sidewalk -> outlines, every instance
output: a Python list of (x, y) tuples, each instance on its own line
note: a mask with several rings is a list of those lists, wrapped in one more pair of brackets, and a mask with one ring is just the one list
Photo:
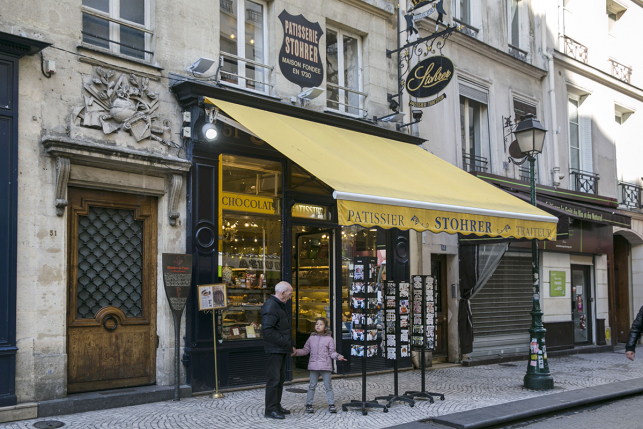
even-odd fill
[[(495, 405), (643, 377), (643, 359), (628, 362), (622, 349), (615, 352), (567, 356), (548, 359), (555, 382), (555, 390), (544, 392), (528, 391), (521, 385), (527, 367), (525, 361), (473, 367), (454, 367), (427, 371), (427, 389), (445, 394), (446, 401), (437, 400), (434, 404), (418, 400), (413, 408), (397, 402), (386, 414), (379, 410), (371, 410), (366, 417), (359, 411), (341, 412), (340, 404), (361, 398), (361, 377), (333, 379), (336, 404), (340, 410), (336, 415), (328, 414), (322, 382), (318, 385), (314, 406), (316, 410), (312, 416), (304, 413), (305, 393), (284, 392), (282, 404), (294, 413), (281, 422), (263, 418), (263, 389), (229, 392), (224, 399), (213, 400), (206, 396), (198, 396), (176, 402), (171, 401), (99, 411), (0, 424), (0, 428), (32, 428), (35, 422), (43, 420), (56, 420), (65, 423), (65, 428), (89, 429), (94, 428), (169, 428), (303, 428), (384, 428), (434, 417)], [(393, 374), (370, 376), (367, 383), (367, 400), (392, 392)], [(400, 391), (419, 389), (419, 371), (406, 371), (399, 374)], [(302, 383), (286, 387), (306, 389), (308, 384)]]

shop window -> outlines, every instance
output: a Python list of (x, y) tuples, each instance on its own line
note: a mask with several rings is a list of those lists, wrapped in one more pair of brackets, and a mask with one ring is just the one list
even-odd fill
[(150, 0), (82, 0), (82, 41), (87, 44), (106, 49), (114, 53), (123, 55), (147, 61), (151, 61), (151, 41), (153, 33), (151, 29), (150, 8)]
[(520, 48), (520, 6), (521, 0), (507, 0), (508, 24), (508, 44), (514, 47)]
[(360, 37), (338, 29), (327, 27), (326, 35), (327, 57), (327, 108), (339, 112), (357, 116), (365, 115), (364, 102), (366, 95), (363, 91), (362, 62), (362, 41)]
[(281, 175), (282, 167), (281, 162), (260, 160), (259, 159), (230, 155), (222, 155), (222, 190), (225, 192), (270, 197), (277, 197), (281, 195)]
[(333, 189), (317, 178), (313, 176), (297, 165), (293, 165), (291, 171), (290, 190), (303, 193), (328, 195), (332, 195)]
[(229, 307), (223, 312), (222, 336), (224, 340), (237, 340), (262, 338), (260, 309), (263, 304), (274, 292), (274, 288), (281, 279), (282, 229), (279, 209), (281, 193), (281, 163), (231, 155), (222, 155), (221, 160), (222, 179), (220, 197), (220, 205), (222, 213), (220, 229), (219, 256), (220, 276), (228, 288)]
[(488, 94), (471, 86), (460, 84), (460, 113), (461, 139), (463, 162), (463, 169), (469, 172), (482, 171), (487, 171), (488, 167), (488, 159), (483, 156), (483, 148), (488, 138), (487, 107)]
[[(341, 227), (342, 243), (342, 264), (341, 268), (342, 284), (342, 339), (350, 339), (352, 324), (350, 302), (352, 296), (351, 285), (353, 285), (354, 266), (353, 262), (355, 257), (368, 257), (377, 258), (377, 270), (382, 269), (382, 280), (386, 280), (386, 273), (385, 269), (386, 259), (386, 234), (384, 230), (373, 228), (367, 228), (359, 226)], [(382, 320), (378, 320), (376, 324), (383, 326)]]
[(220, 78), (221, 82), (227, 83), (262, 92), (269, 92), (270, 85), (269, 80), (271, 67), (267, 65), (268, 37), (267, 6), (263, 0), (220, 0), (220, 52), (224, 62), (223, 66), (220, 71)]

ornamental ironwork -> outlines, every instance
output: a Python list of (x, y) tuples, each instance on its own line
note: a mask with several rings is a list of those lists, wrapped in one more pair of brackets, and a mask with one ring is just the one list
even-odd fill
[(563, 50), (564, 54), (569, 56), (573, 58), (586, 64), (588, 63), (588, 48), (580, 43), (571, 38), (567, 36), (562, 35), (561, 38)]
[(643, 187), (633, 184), (625, 182), (619, 182), (620, 194), (620, 203), (625, 206), (629, 208), (639, 209), (643, 208), (642, 195), (643, 191)]
[(598, 194), (598, 182), (600, 178), (599, 174), (580, 170), (571, 168), (570, 171), (570, 178), (572, 182), (573, 190), (580, 192), (592, 194)]
[(616, 78), (627, 83), (631, 83), (632, 68), (624, 65), (614, 60), (610, 59), (611, 67), (611, 74)]
[(527, 62), (528, 53), (527, 52), (509, 44), (508, 49), (508, 53), (515, 58), (520, 60), (524, 62)]

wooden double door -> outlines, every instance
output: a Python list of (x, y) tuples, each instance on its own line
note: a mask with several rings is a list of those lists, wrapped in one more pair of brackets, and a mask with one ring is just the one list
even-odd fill
[(69, 249), (68, 272), (69, 278), (67, 322), (68, 388), (69, 393), (151, 384), (155, 383), (157, 338), (156, 329), (157, 199), (153, 197), (103, 191), (69, 188), (68, 237)]

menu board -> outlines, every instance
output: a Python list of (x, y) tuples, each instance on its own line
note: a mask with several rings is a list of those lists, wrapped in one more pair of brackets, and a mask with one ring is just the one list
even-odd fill
[(435, 303), (437, 298), (437, 294), (433, 277), (429, 276), (412, 276), (413, 296), (412, 313), (413, 317), (411, 342), (414, 350), (427, 349), (435, 349), (436, 335), (435, 329), (437, 322), (435, 311)]
[(162, 268), (163, 278), (166, 294), (171, 308), (173, 312), (180, 316), (186, 304), (191, 285), (192, 273), (192, 255), (188, 254), (170, 254), (164, 253), (162, 256)]
[(351, 356), (360, 357), (372, 357), (378, 355), (380, 334), (378, 327), (381, 322), (382, 296), (380, 287), (377, 283), (377, 258), (363, 257), (354, 258), (353, 278), (350, 291), (350, 306), (352, 315), (351, 342)]

